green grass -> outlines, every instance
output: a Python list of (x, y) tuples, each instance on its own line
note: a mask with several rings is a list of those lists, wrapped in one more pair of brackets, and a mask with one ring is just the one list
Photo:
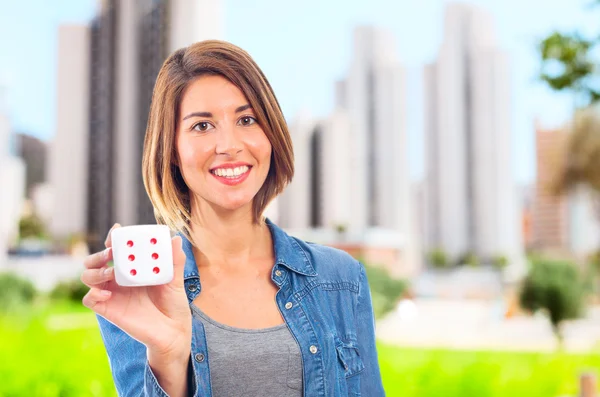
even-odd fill
[(600, 375), (600, 355), (591, 353), (587, 355), (501, 352), (430, 350), (399, 348), (379, 345), (380, 363), (384, 385), (388, 396), (419, 397), (541, 397), (577, 396), (579, 375), (584, 370), (590, 370)]
[[(23, 315), (0, 318), (0, 397), (19, 397), (23, 396), (48, 397), (75, 397), (116, 396), (105, 352), (94, 316), (90, 311), (78, 305), (66, 304), (54, 307), (50, 310), (40, 307), (30, 309)], [(79, 328), (69, 329), (67, 325), (77, 323)]]
[[(578, 377), (582, 370), (591, 369), (600, 375), (600, 355), (540, 354), (505, 352), (478, 352), (397, 348), (381, 344), (379, 348), (380, 362), (384, 384), (388, 396), (417, 397), (543, 397), (576, 396)], [(66, 303), (52, 306), (42, 305), (22, 311), (20, 315), (0, 318), (0, 397), (75, 397), (116, 396), (105, 352), (93, 314), (80, 305)]]

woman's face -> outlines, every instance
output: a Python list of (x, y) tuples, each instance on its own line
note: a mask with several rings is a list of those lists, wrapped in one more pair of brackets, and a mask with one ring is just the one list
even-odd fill
[(179, 111), (178, 129), (176, 133), (176, 145), (180, 170), (196, 204), (202, 206), (206, 204), (228, 210), (235, 210), (246, 207), (251, 208), (252, 200), (260, 189), (265, 181), (269, 171), (272, 147), (263, 130), (256, 120), (254, 112), (241, 90), (221, 76), (203, 76), (191, 82), (184, 93)]

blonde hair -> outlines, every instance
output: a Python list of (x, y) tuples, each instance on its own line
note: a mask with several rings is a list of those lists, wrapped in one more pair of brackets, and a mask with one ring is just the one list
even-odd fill
[(191, 201), (189, 188), (185, 183), (178, 165), (175, 140), (183, 94), (188, 85), (200, 76), (217, 75), (224, 77), (241, 90), (254, 110), (258, 122), (272, 145), (270, 168), (265, 182), (253, 200), (253, 223), (262, 223), (262, 213), (271, 200), (277, 196), (292, 179), (294, 172), (294, 158), (292, 144), (287, 126), (278, 102), (268, 81), (253, 59), (242, 49), (228, 42), (213, 40), (199, 42), (178, 50), (169, 56), (160, 69), (154, 89), (143, 149), (142, 172), (145, 189), (153, 205), (156, 221), (184, 234), (190, 241)]

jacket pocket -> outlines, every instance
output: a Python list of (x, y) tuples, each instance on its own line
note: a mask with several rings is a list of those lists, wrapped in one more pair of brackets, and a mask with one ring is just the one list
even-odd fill
[(340, 345), (336, 346), (338, 358), (344, 368), (345, 372), (345, 377), (348, 378), (352, 377), (358, 374), (363, 371), (365, 367), (359, 352), (358, 348), (353, 344), (344, 343)]
[(357, 346), (351, 343), (343, 343), (336, 346), (338, 360), (343, 368), (344, 378), (346, 379), (341, 379), (342, 383), (342, 390), (346, 389), (348, 396), (357, 397), (361, 396), (360, 389), (360, 376), (358, 376), (365, 368)]

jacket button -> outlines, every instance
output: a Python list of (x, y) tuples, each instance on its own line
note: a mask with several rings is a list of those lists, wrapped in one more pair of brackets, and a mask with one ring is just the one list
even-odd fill
[(195, 361), (199, 362), (200, 363), (204, 361), (205, 357), (203, 354), (199, 353), (195, 354), (194, 357)]
[(288, 302), (285, 304), (285, 308), (289, 310), (290, 309), (294, 306), (293, 305), (291, 302)]
[(187, 290), (191, 292), (195, 292), (197, 290), (197, 286), (194, 284), (190, 284), (189, 286), (188, 284)]
[(283, 274), (282, 273), (280, 270), (276, 270), (275, 273), (276, 276), (279, 277)]
[(314, 345), (311, 345), (309, 349), (312, 354), (316, 354), (318, 352), (318, 348)]

